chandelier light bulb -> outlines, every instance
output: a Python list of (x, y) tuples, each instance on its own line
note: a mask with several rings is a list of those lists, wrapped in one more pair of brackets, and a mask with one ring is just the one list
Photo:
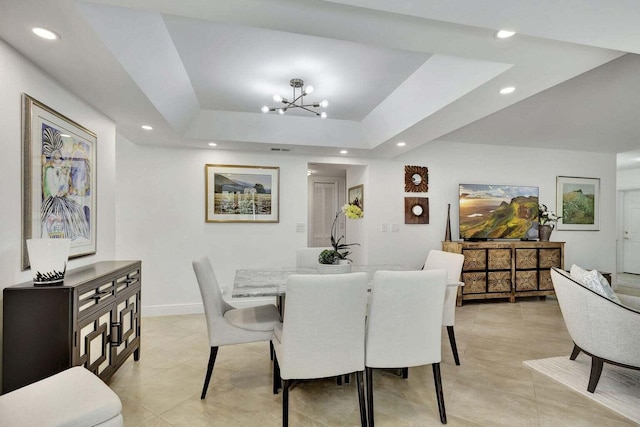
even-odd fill
[(323, 111), (320, 115), (320, 116), (322, 119), (326, 119), (327, 117), (327, 113)]
[(318, 101), (307, 101), (305, 97), (315, 91), (312, 85), (305, 85), (303, 80), (299, 78), (293, 78), (288, 82), (292, 89), (291, 98), (278, 95), (273, 95), (273, 101), (280, 105), (270, 106), (265, 105), (261, 107), (261, 112), (266, 113), (275, 112), (281, 115), (286, 113), (288, 109), (295, 109), (295, 111), (305, 111), (323, 119), (327, 117), (326, 113), (314, 110), (319, 107), (326, 108), (329, 104), (328, 100)]

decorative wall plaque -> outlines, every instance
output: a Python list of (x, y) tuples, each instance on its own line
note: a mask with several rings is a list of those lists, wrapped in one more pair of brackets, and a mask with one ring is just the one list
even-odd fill
[(405, 166), (405, 192), (428, 192), (428, 168), (419, 166)]
[(429, 224), (429, 198), (409, 197), (405, 197), (405, 224)]

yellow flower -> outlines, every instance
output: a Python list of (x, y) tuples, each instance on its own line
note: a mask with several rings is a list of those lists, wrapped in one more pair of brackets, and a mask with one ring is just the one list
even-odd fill
[(361, 208), (353, 204), (346, 203), (348, 204), (343, 205), (341, 209), (347, 218), (354, 219), (359, 219), (363, 217), (363, 212)]

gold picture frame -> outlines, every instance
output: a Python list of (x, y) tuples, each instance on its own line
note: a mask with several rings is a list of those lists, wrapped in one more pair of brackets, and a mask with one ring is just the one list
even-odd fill
[(251, 222), (274, 223), (279, 222), (279, 167), (232, 165), (205, 164), (205, 222)]

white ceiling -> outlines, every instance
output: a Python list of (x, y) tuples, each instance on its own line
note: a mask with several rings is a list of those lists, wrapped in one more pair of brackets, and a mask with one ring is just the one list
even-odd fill
[[(290, 152), (334, 155), (345, 147), (350, 155), (390, 157), (438, 139), (472, 143), (542, 147), (629, 154), (619, 155), (619, 167), (637, 167), (640, 147), (640, 3), (636, 0), (480, 0), (332, 0), (93, 0), (0, 0), (0, 37), (81, 98), (115, 121), (119, 133), (136, 143), (150, 145), (204, 147), (213, 140), (223, 149), (264, 151), (287, 148)], [(273, 106), (272, 94), (291, 95), (290, 78), (302, 78), (317, 89), (307, 100), (329, 99), (328, 119), (322, 120), (307, 113), (290, 111), (284, 116), (259, 113), (262, 105)], [(30, 35), (32, 26), (48, 27), (61, 35), (60, 41), (48, 42)], [(507, 41), (494, 38), (494, 31), (505, 27), (519, 33)], [(499, 95), (500, 88), (513, 85), (518, 89), (510, 95)], [(154, 131), (142, 131), (141, 124), (152, 124)], [(401, 140), (407, 143), (402, 150), (395, 145)]]

